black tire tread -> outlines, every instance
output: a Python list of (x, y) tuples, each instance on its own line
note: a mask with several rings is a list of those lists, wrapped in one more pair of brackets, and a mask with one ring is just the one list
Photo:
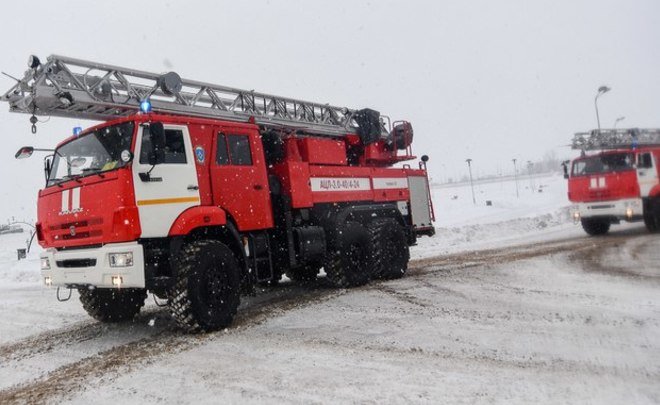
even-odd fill
[(611, 225), (608, 221), (599, 219), (583, 218), (582, 217), (581, 222), (583, 228), (586, 233), (592, 236), (598, 236), (606, 234), (609, 230)]
[(79, 298), (85, 311), (92, 317), (98, 321), (110, 323), (127, 321), (132, 319), (139, 313), (145, 302), (147, 295), (146, 289), (121, 289), (115, 288), (109, 289), (93, 288), (95, 289), (79, 288)]
[(219, 241), (211, 240), (198, 240), (185, 245), (182, 249), (180, 253), (177, 265), (177, 280), (175, 284), (168, 292), (168, 305), (171, 315), (179, 327), (187, 332), (192, 333), (205, 332), (224, 328), (230, 325), (236, 313), (240, 298), (236, 290), (236, 305), (231, 308), (218, 325), (204, 325), (198, 320), (194, 310), (193, 304), (189, 296), (189, 289), (188, 287), (189, 277), (197, 267), (198, 263), (197, 257), (202, 250), (216, 248), (220, 245), (225, 248), (227, 247)]
[[(373, 271), (372, 275), (374, 278), (389, 279), (395, 279), (403, 277), (407, 271), (407, 267), (410, 256), (409, 249), (403, 230), (395, 220), (390, 218), (385, 218), (372, 221), (368, 227), (373, 258)], [(398, 265), (393, 254), (398, 253), (402, 255), (399, 259), (403, 262)], [(388, 246), (388, 242), (392, 242), (392, 246)]]
[[(346, 288), (360, 286), (366, 284), (370, 278), (370, 269), (360, 268), (359, 270), (351, 267), (345, 250), (351, 239), (356, 237), (364, 239), (365, 257), (368, 259), (374, 256), (368, 250), (370, 247), (368, 241), (368, 232), (365, 227), (356, 222), (348, 221), (337, 230), (334, 243), (328, 247), (325, 260), (324, 267), (327, 277), (331, 284), (340, 288)], [(371, 267), (371, 260), (367, 260), (366, 267)]]

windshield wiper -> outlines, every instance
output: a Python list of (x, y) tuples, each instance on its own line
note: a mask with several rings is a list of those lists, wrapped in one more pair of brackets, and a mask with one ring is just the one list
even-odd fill
[(62, 177), (63, 182), (64, 181), (73, 180), (79, 181), (78, 180), (82, 175), (83, 174), (79, 174), (75, 175), (66, 175)]
[(101, 172), (105, 171), (101, 168), (99, 167), (92, 167), (88, 168), (82, 169), (82, 173), (83, 175), (92, 174), (96, 174), (100, 177), (103, 178), (106, 176)]
[(88, 167), (90, 168), (85, 168), (81, 170), (82, 173), (91, 172), (98, 172), (102, 170), (101, 168), (95, 167)]

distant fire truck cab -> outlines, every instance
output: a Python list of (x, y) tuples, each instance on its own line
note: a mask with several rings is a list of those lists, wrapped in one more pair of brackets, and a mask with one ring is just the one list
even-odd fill
[(650, 232), (656, 232), (660, 227), (660, 184), (659, 180), (660, 146), (660, 129), (608, 129), (606, 130), (594, 130), (588, 133), (577, 133), (573, 140), (573, 148), (582, 151), (581, 156), (571, 161), (569, 166), (565, 166), (565, 176), (568, 180), (568, 199), (576, 204), (573, 213), (575, 219), (580, 221), (585, 231), (590, 235), (599, 235), (607, 233), (611, 224), (623, 221), (643, 221)]

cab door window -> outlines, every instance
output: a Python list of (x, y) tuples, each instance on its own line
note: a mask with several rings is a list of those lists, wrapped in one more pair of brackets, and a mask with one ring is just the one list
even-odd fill
[[(178, 129), (165, 129), (165, 139), (166, 143), (164, 153), (164, 159), (163, 163), (168, 164), (185, 164), (187, 163), (183, 133), (183, 131)], [(151, 140), (151, 135), (148, 131), (144, 131), (142, 137), (142, 141), (140, 153), (140, 164), (149, 164), (149, 157), (153, 152), (153, 148)]]
[(238, 135), (232, 134), (226, 135), (219, 132), (217, 139), (216, 163), (219, 165), (225, 165), (248, 166), (252, 165), (252, 160), (250, 142), (248, 135)]
[(643, 153), (638, 156), (638, 168), (652, 168), (653, 166), (652, 158), (650, 153)]

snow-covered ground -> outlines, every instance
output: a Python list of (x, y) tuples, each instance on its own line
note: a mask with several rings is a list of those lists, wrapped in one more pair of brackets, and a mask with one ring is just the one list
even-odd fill
[(518, 178), (518, 192), (516, 192), (516, 181), (510, 178), (499, 181), (474, 184), (474, 203), (470, 184), (440, 185), (433, 187), (432, 194), (436, 217), (436, 235), (432, 238), (420, 238), (419, 243), (411, 252), (413, 259), (463, 251), (496, 247), (501, 246), (582, 235), (582, 228), (574, 225), (570, 217), (570, 204), (567, 198), (567, 183), (561, 174)]
[(40, 286), (37, 248), (24, 260), (16, 262), (16, 248), (23, 247), (27, 234), (0, 235), (0, 402), (65, 401), (76, 403), (212, 403), (223, 402), (280, 403), (340, 402), (397, 403), (660, 403), (660, 299), (659, 288), (660, 237), (647, 234), (641, 224), (618, 225), (608, 238), (590, 239), (569, 218), (565, 179), (558, 175), (519, 180), (519, 198), (513, 180), (475, 185), (476, 205), (472, 202), (470, 185), (441, 186), (433, 188), (437, 233), (433, 238), (422, 237), (413, 249), (410, 274), (401, 280), (378, 282), (354, 290), (327, 289), (322, 280), (310, 286), (286, 283), (254, 297), (245, 297), (234, 325), (226, 331), (193, 337), (177, 332), (167, 314), (151, 304), (131, 325), (102, 325), (88, 319), (75, 296), (69, 302), (57, 303), (54, 290)]

